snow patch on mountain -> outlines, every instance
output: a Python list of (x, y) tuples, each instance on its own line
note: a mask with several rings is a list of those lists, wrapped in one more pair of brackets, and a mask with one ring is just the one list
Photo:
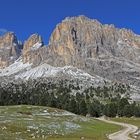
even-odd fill
[(19, 74), (15, 76), (16, 79), (20, 78), (25, 80), (32, 79), (36, 79), (40, 77), (45, 77), (54, 76), (59, 72), (61, 68), (59, 68), (53, 67), (47, 64), (43, 64), (39, 66), (38, 66), (27, 71)]
[(39, 49), (42, 45), (42, 43), (38, 42), (37, 43), (33, 45), (30, 49), (33, 51)]
[(5, 76), (9, 76), (17, 73), (22, 71), (23, 70), (27, 70), (31, 69), (31, 65), (33, 65), (28, 63), (23, 63), (21, 56), (19, 59), (18, 59), (12, 64), (8, 67), (7, 67), (4, 69), (0, 69), (0, 77)]
[(15, 79), (19, 79), (19, 78), (24, 80), (35, 79), (45, 77), (54, 77), (69, 76), (71, 78), (75, 78), (85, 81), (93, 82), (97, 84), (97, 85), (101, 83), (104, 83), (104, 79), (96, 75), (92, 76), (91, 75), (87, 73), (82, 70), (76, 68), (72, 66), (58, 67), (54, 67), (49, 65), (45, 63), (41, 65), (31, 69), (25, 72), (20, 73), (16, 75), (15, 74)]
[[(86, 83), (94, 83), (96, 85), (101, 84), (101, 85), (103, 84), (105, 79), (102, 78), (102, 77), (95, 75), (91, 75), (87, 73), (82, 70), (72, 66), (56, 67), (51, 66), (46, 63), (43, 64), (33, 68), (32, 65), (32, 64), (27, 63), (23, 63), (22, 58), (21, 56), (19, 59), (15, 61), (16, 62), (12, 64), (8, 67), (0, 70), (0, 77), (5, 76), (5, 77), (12, 76), (17, 80), (19, 79), (24, 80), (34, 79), (46, 77), (69, 77), (71, 79), (78, 79)], [(86, 84), (85, 85), (86, 87)]]

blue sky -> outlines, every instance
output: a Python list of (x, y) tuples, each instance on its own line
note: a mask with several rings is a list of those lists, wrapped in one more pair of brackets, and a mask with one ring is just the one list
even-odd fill
[(103, 23), (114, 24), (115, 24), (115, 26), (120, 28), (123, 27), (132, 29), (136, 33), (140, 34), (140, 0), (0, 0), (0, 33), (1, 33), (7, 30), (8, 31), (14, 31), (19, 39), (23, 41), (27, 39), (32, 33), (39, 33), (43, 38), (45, 43), (47, 44), (49, 37), (51, 33), (54, 29), (56, 25), (57, 24), (66, 17), (69, 16), (73, 16), (84, 15), (94, 19), (96, 19)]

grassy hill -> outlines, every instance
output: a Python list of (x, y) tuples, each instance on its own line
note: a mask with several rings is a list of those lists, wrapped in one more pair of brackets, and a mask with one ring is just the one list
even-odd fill
[(82, 139), (89, 140), (105, 140), (107, 134), (114, 132), (120, 129), (120, 126), (116, 126), (114, 125), (101, 122), (92, 118), (88, 118), (81, 116), (76, 115), (66, 111), (53, 108), (37, 106), (32, 106), (21, 105), (17, 106), (1, 106), (0, 109), (0, 140), (29, 140), (33, 139), (38, 140), (45, 140), (43, 139), (52, 140), (56, 140), (54, 139), (61, 140), (78, 140)]

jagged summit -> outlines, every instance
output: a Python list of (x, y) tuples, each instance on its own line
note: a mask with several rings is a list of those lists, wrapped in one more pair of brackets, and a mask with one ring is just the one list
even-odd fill
[(73, 22), (77, 21), (84, 22), (89, 22), (98, 23), (100, 25), (102, 24), (96, 19), (91, 19), (84, 15), (78, 15), (80, 16), (71, 17), (67, 17), (63, 20), (61, 21), (64, 22), (70, 22), (75, 21)]
[(3, 68), (13, 63), (18, 57), (18, 45), (19, 47), (18, 41), (16, 35), (12, 32), (7, 32), (7, 33), (0, 37), (0, 68)]
[[(4, 34), (5, 35), (0, 36), (0, 41), (1, 43), (4, 42), (10, 43), (17, 42), (17, 38), (14, 32), (8, 32)], [(1, 45), (1, 47), (2, 47), (2, 46)]]
[[(58, 56), (64, 64), (62, 65), (70, 65), (68, 64), (76, 65), (73, 63), (80, 63), (80, 65), (85, 65), (81, 63), (85, 60), (85, 58), (105, 57), (104, 56), (108, 57), (117, 56), (123, 56), (128, 59), (134, 60), (136, 58), (131, 55), (131, 53), (132, 53), (130, 49), (128, 50), (129, 47), (127, 47), (127, 54), (126, 51), (123, 47), (119, 48), (119, 43), (125, 44), (126, 46), (137, 47), (139, 46), (140, 41), (139, 36), (136, 36), (132, 31), (125, 29), (119, 29), (114, 27), (116, 26), (112, 25), (103, 25), (99, 22), (96, 20), (91, 20), (88, 18), (84, 16), (78, 16), (80, 17), (75, 17), (67, 18), (61, 23), (57, 25), (50, 38), (49, 43), (50, 47), (50, 51), (54, 51), (51, 53), (54, 54)], [(83, 58), (82, 62), (78, 62)], [(132, 56), (130, 59), (130, 55)], [(81, 57), (79, 60), (77, 59)], [(54, 63), (57, 64), (57, 62)]]
[(24, 63), (31, 61), (32, 62), (35, 56), (34, 54), (33, 56), (33, 51), (35, 54), (35, 50), (36, 51), (41, 47), (43, 46), (43, 41), (41, 36), (37, 34), (34, 34), (30, 36), (27, 41), (25, 41), (23, 48), (23, 55), (22, 53)]

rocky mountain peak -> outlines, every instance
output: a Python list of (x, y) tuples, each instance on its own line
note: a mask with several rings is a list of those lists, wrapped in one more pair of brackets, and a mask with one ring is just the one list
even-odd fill
[(95, 25), (101, 26), (102, 25), (99, 21), (95, 19), (91, 19), (83, 15), (79, 15), (81, 16), (70, 17), (66, 17), (63, 21), (62, 19), (62, 23), (67, 23), (65, 22), (70, 23), (70, 22), (73, 23), (71, 22), (76, 23), (74, 22), (81, 23), (86, 23), (91, 22)]
[(79, 16), (77, 17), (69, 17), (65, 18), (62, 22), (57, 25), (53, 33), (52, 32), (52, 36), (50, 38), (50, 42), (48, 43), (51, 43), (60, 39), (59, 37), (62, 35), (66, 34), (64, 33), (69, 33), (73, 34), (72, 33), (74, 34), (74, 30), (81, 31), (83, 30), (79, 27), (85, 26), (88, 27), (86, 26), (91, 26), (92, 23), (92, 27), (97, 28), (101, 28), (102, 24), (98, 21), (96, 20), (92, 20), (87, 17), (83, 16)]
[[(25, 51), (29, 51), (33, 46), (34, 45), (37, 43), (42, 43), (43, 41), (42, 42), (42, 37), (41, 36), (37, 34), (34, 34), (30, 36), (27, 40), (27, 42), (26, 40), (23, 47), (23, 51), (27, 52)], [(23, 52), (23, 53), (24, 53), (24, 52)]]
[(34, 34), (30, 36), (27, 40), (28, 41), (25, 41), (23, 48), (23, 60), (25, 63), (28, 62), (32, 61), (32, 60), (35, 56), (33, 55), (36, 55), (38, 49), (43, 46), (43, 41), (41, 36), (37, 34)]
[[(114, 56), (115, 57), (122, 56), (128, 59), (133, 60), (131, 59), (136, 60), (136, 56), (132, 56), (132, 53), (131, 49), (134, 49), (134, 46), (139, 48), (140, 44), (140, 37), (134, 34), (131, 30), (123, 29), (119, 29), (117, 28), (113, 25), (102, 25), (99, 21), (90, 19), (84, 16), (80, 16), (76, 17), (69, 17), (63, 20), (62, 23), (58, 24), (52, 34), (50, 38), (49, 45), (53, 54), (57, 55), (59, 59), (57, 60), (62, 59), (61, 60), (62, 65), (78, 65), (83, 66), (85, 64), (82, 64), (86, 59), (100, 57), (110, 57)], [(126, 46), (131, 46), (129, 47), (122, 47), (123, 45)], [(56, 64), (59, 62), (54, 62)]]
[[(0, 36), (0, 43), (2, 44), (6, 43), (4, 44), (10, 44), (8, 45), (15, 43), (17, 43), (17, 38), (15, 34), (16, 33), (10, 32), (8, 32), (2, 36)], [(3, 46), (1, 45), (0, 47), (5, 47)], [(4, 46), (6, 47), (8, 46)]]
[(12, 32), (7, 32), (6, 34), (0, 37), (0, 68), (3, 68), (7, 66), (16, 60), (19, 54), (17, 53), (19, 53), (18, 46), (18, 41), (16, 35)]

